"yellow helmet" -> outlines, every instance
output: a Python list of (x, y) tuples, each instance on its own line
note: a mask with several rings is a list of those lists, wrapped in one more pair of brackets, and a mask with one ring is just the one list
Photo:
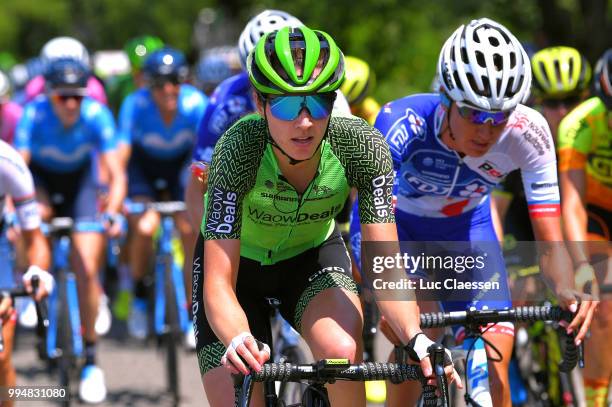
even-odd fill
[(365, 98), (374, 87), (375, 81), (374, 75), (369, 66), (366, 62), (358, 58), (350, 56), (345, 56), (345, 79), (340, 89), (348, 101), (349, 105), (356, 105), (363, 101)]
[(562, 98), (578, 94), (587, 89), (591, 78), (591, 69), (590, 65), (586, 59), (579, 51), (574, 48), (562, 46), (556, 46), (543, 49), (534, 54), (531, 59), (535, 89), (540, 96), (545, 99), (556, 98)]

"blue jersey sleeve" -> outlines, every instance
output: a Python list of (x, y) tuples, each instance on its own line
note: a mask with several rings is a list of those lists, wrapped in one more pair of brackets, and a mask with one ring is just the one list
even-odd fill
[(408, 137), (408, 132), (404, 123), (401, 123), (402, 117), (394, 106), (394, 102), (390, 102), (383, 106), (376, 119), (374, 126), (376, 128), (382, 133), (389, 145), (390, 150), (393, 161), (394, 170), (397, 172), (399, 169), (403, 160), (406, 149)]
[(246, 115), (252, 113), (255, 109), (249, 95), (249, 89), (248, 75), (241, 73), (225, 80), (215, 89), (198, 127), (197, 143), (193, 151), (193, 160), (196, 161), (210, 162), (212, 158), (212, 153), (217, 142), (224, 132), (232, 126), (237, 120)]
[(30, 103), (25, 106), (23, 113), (17, 125), (13, 142), (15, 149), (19, 150), (30, 151), (31, 149), (31, 139), (35, 121), (36, 111), (34, 103)]
[(208, 97), (198, 89), (190, 85), (182, 85), (181, 94), (179, 97), (180, 108), (190, 122), (192, 127), (195, 131), (199, 125), (206, 108), (209, 102)]
[(215, 103), (209, 103), (206, 108), (198, 127), (196, 145), (193, 151), (193, 161), (199, 161), (210, 162), (212, 157), (212, 151), (221, 134), (209, 125), (211, 118), (219, 106)]
[(433, 132), (433, 115), (436, 108), (439, 103), (439, 96), (434, 94), (420, 94), (407, 97), (390, 102), (384, 105), (376, 119), (374, 126), (383, 134), (389, 146), (394, 164), (394, 168), (397, 172), (404, 161), (408, 160), (410, 141), (417, 139), (424, 140), (428, 132)]
[(85, 115), (87, 122), (97, 141), (97, 147), (100, 152), (105, 152), (116, 149), (117, 145), (116, 128), (114, 120), (111, 111), (104, 105), (98, 102), (92, 100), (90, 105), (86, 106)]
[(116, 139), (118, 144), (123, 144), (132, 145), (132, 133), (134, 128), (135, 116), (135, 92), (126, 97), (120, 107), (118, 123), (117, 135)]

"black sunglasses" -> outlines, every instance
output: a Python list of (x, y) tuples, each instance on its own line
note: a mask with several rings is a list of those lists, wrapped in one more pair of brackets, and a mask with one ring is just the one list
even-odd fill
[(78, 102), (82, 101), (84, 97), (83, 95), (67, 94), (53, 94), (52, 97), (57, 101), (62, 103), (66, 103), (68, 100), (73, 99)]
[(151, 80), (151, 86), (155, 88), (162, 88), (168, 83), (170, 83), (175, 86), (179, 85), (183, 82), (177, 77), (179, 76), (159, 76), (161, 77), (156, 77)]

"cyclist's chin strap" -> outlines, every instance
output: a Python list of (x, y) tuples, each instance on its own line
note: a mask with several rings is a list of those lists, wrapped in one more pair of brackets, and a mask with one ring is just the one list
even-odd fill
[(441, 138), (445, 130), (448, 130), (449, 134), (449, 136), (453, 141), (457, 141), (452, 131), (450, 124), (450, 118), (452, 107), (450, 104), (446, 107), (445, 117), (447, 126), (446, 129), (440, 131), (440, 133), (439, 137)]
[(331, 119), (331, 114), (328, 120), (324, 135), (313, 153), (309, 158), (301, 160), (297, 160), (292, 157), (281, 148), (274, 140), (271, 136), (267, 122), (267, 117), (265, 109), (265, 100), (264, 102), (264, 119), (266, 123), (267, 134), (268, 136), (268, 140), (271, 145), (275, 147), (284, 155), (289, 159), (289, 165), (295, 165), (310, 160), (316, 155), (319, 150), (324, 139), (326, 138), (330, 123)]

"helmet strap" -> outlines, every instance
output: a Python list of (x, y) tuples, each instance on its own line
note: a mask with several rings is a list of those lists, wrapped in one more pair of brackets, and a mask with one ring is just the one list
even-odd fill
[(453, 133), (450, 124), (450, 118), (452, 107), (450, 103), (448, 105), (443, 99), (442, 103), (444, 106), (446, 122), (447, 125), (446, 128), (441, 130), (438, 137), (441, 138), (444, 132), (448, 130), (449, 136), (451, 140), (456, 141), (456, 138)]
[[(447, 125), (445, 129), (441, 130), (438, 137), (441, 139), (444, 132), (448, 130), (448, 132), (450, 139), (454, 142), (458, 141), (457, 140), (452, 130), (450, 123), (450, 118), (452, 107), (452, 105), (450, 105), (445, 109), (446, 111), (445, 116)], [(460, 157), (464, 157), (466, 155), (465, 154), (459, 151), (457, 151), (453, 148)]]

